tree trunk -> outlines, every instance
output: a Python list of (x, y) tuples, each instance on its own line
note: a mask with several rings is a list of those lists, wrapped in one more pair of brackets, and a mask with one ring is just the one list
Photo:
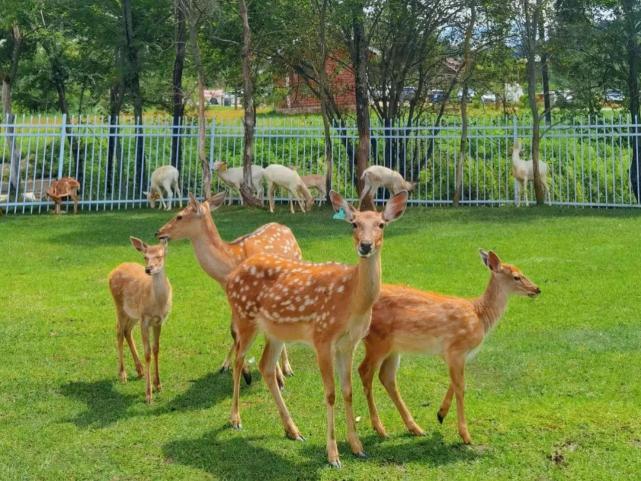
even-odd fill
[(254, 132), (256, 115), (255, 111), (253, 95), (254, 86), (253, 81), (252, 69), (254, 57), (251, 32), (248, 15), (247, 6), (245, 0), (239, 0), (239, 11), (243, 27), (242, 50), (243, 101), (244, 113), (244, 139), (243, 162), (243, 182), (241, 185), (240, 192), (245, 203), (256, 206), (262, 206), (260, 200), (256, 199), (253, 192), (251, 173), (251, 167), (253, 159), (253, 152)]
[(147, 176), (145, 163), (144, 146), (143, 111), (143, 100), (140, 85), (140, 69), (138, 57), (138, 52), (134, 37), (133, 13), (131, 6), (131, 0), (122, 0), (124, 36), (125, 42), (125, 57), (127, 66), (125, 76), (125, 84), (132, 100), (134, 111), (134, 118), (136, 135), (135, 148), (135, 166), (137, 174), (135, 180), (134, 191), (138, 196), (142, 196), (142, 191), (147, 188)]
[(182, 149), (182, 144), (180, 134), (184, 111), (184, 93), (182, 87), (182, 82), (183, 70), (186, 52), (186, 18), (184, 9), (181, 0), (175, 0), (174, 10), (175, 12), (175, 56), (173, 69), (172, 94), (173, 111), (172, 120), (171, 166), (172, 165), (181, 171)]
[(323, 123), (324, 141), (324, 152), (326, 172), (326, 199), (329, 204), (330, 200), (329, 194), (332, 188), (333, 166), (333, 154), (331, 132), (331, 125), (330, 116), (331, 102), (329, 97), (330, 85), (326, 71), (327, 53), (326, 30), (326, 16), (328, 0), (323, 0), (322, 5), (319, 5), (319, 35), (318, 39), (320, 52), (319, 59), (319, 64), (315, 67), (317, 68), (320, 86), (319, 90), (320, 96), (321, 111)]
[[(362, 175), (367, 167), (370, 153), (370, 122), (369, 111), (368, 78), (367, 73), (369, 52), (364, 23), (364, 6), (358, 1), (353, 8), (352, 18), (353, 47), (351, 51), (352, 61), (355, 77), (356, 116), (359, 141), (356, 156), (356, 164), (357, 190), (360, 197), (363, 187)], [(367, 196), (360, 207), (363, 210), (375, 210), (371, 196)]]
[[(552, 113), (551, 96), (549, 81), (549, 62), (547, 48), (543, 44), (541, 56), (541, 68), (544, 102), (544, 114), (546, 125), (551, 127), (552, 121)], [(545, 42), (545, 27), (543, 15), (542, 14), (539, 23), (539, 35), (541, 43)]]
[(472, 74), (473, 66), (473, 60), (471, 54), (471, 46), (472, 36), (476, 20), (476, 6), (472, 3), (470, 10), (470, 19), (465, 32), (464, 45), (463, 72), (463, 76), (462, 95), (460, 104), (461, 120), (461, 134), (458, 160), (455, 172), (455, 191), (453, 197), (453, 205), (458, 208), (463, 192), (463, 179), (464, 167), (466, 160), (468, 136), (468, 119), (467, 104), (469, 96), (469, 81)]
[(206, 139), (205, 97), (204, 95), (205, 81), (205, 76), (197, 34), (197, 29), (199, 20), (195, 19), (193, 12), (190, 23), (190, 38), (193, 51), (194, 62), (197, 72), (197, 81), (199, 102), (198, 103), (198, 154), (203, 176), (202, 185), (202, 192), (205, 199), (209, 198), (211, 194), (211, 170), (205, 149)]
[(115, 83), (110, 89), (109, 120), (109, 128), (108, 149), (106, 163), (105, 181), (106, 189), (106, 193), (112, 192), (115, 160), (118, 148), (118, 130), (119, 116), (123, 99), (123, 88), (121, 83)]
[(9, 72), (2, 77), (2, 88), (3, 122), (7, 122), (6, 134), (7, 142), (10, 148), (9, 154), (10, 162), (10, 173), (9, 182), (17, 196), (19, 180), (21, 156), (21, 151), (16, 141), (14, 124), (15, 118), (12, 113), (11, 88), (17, 76), (17, 70), (20, 56), (23, 37), (18, 24), (13, 23), (10, 34), (13, 45)]
[(622, 7), (624, 20), (626, 39), (626, 50), (628, 67), (627, 78), (628, 94), (630, 98), (629, 103), (629, 110), (632, 124), (631, 149), (630, 180), (633, 193), (638, 203), (641, 202), (641, 171), (640, 167), (641, 159), (641, 129), (639, 125), (641, 119), (639, 91), (640, 91), (639, 78), (641, 74), (641, 46), (637, 40), (639, 33), (639, 27), (635, 17), (634, 4), (636, 0), (622, 0)]
[(529, 103), (532, 119), (532, 138), (531, 142), (535, 197), (537, 205), (544, 205), (545, 190), (541, 180), (539, 169), (540, 120), (536, 99), (536, 59), (537, 27), (541, 13), (541, 5), (540, 0), (537, 0), (533, 11), (530, 9), (529, 0), (523, 0), (525, 23), (525, 39), (527, 58), (527, 63), (526, 67), (528, 86), (528, 95)]

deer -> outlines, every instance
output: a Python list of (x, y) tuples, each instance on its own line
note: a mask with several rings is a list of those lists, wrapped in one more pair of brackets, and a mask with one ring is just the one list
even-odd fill
[[(155, 233), (157, 238), (165, 241), (186, 239), (190, 240), (196, 257), (202, 269), (224, 288), (229, 274), (246, 258), (257, 253), (266, 252), (296, 260), (302, 260), (302, 252), (291, 230), (282, 224), (274, 223), (265, 224), (254, 231), (231, 242), (226, 242), (221, 238), (211, 213), (224, 203), (226, 192), (220, 192), (200, 203), (190, 192), (188, 205)], [(294, 375), (284, 346), (281, 359), (282, 374), (289, 376)], [(219, 372), (229, 371), (234, 351), (233, 343)], [(246, 368), (243, 374), (247, 384), (251, 384), (251, 374)], [(279, 381), (282, 386), (283, 376), (279, 374)]]
[[(220, 180), (232, 189), (238, 192), (240, 200), (240, 204), (243, 205), (244, 201), (242, 195), (240, 195), (240, 188), (243, 181), (243, 167), (237, 167), (229, 168), (225, 162), (217, 161), (213, 165), (213, 170), (217, 173)], [(256, 165), (251, 165), (251, 169), (252, 185), (258, 196), (261, 202), (263, 202), (263, 167)], [(229, 196), (229, 204), (231, 205), (233, 199)]]
[(363, 183), (363, 188), (359, 200), (359, 206), (367, 195), (375, 195), (380, 187), (384, 187), (388, 189), (393, 196), (402, 191), (412, 192), (415, 187), (416, 183), (406, 181), (399, 173), (387, 167), (374, 165), (366, 168), (361, 176)]
[[(120, 382), (127, 383), (127, 374), (124, 366), (123, 343), (126, 339), (132, 355), (139, 378), (144, 375), (146, 382), (146, 402), (150, 404), (153, 398), (150, 368), (152, 349), (150, 343), (150, 329), (153, 334), (154, 377), (153, 386), (157, 392), (161, 391), (161, 384), (159, 374), (159, 344), (162, 326), (171, 311), (172, 301), (172, 288), (165, 272), (165, 259), (167, 252), (166, 242), (156, 245), (148, 245), (136, 237), (130, 237), (130, 241), (134, 248), (144, 255), (145, 266), (135, 263), (122, 263), (111, 272), (108, 278), (109, 286), (114, 302), (117, 316), (116, 331)], [(145, 369), (143, 370), (132, 335), (132, 329), (140, 322), (145, 358)]]
[(77, 214), (78, 208), (78, 197), (77, 192), (80, 187), (80, 183), (73, 177), (63, 177), (54, 181), (53, 181), (46, 192), (47, 196), (51, 198), (55, 205), (53, 213), (57, 215), (61, 214), (60, 206), (63, 199), (67, 197), (71, 198), (74, 204), (74, 214)]
[[(515, 180), (515, 185), (516, 207), (520, 206), (521, 197), (524, 197), (526, 206), (529, 206), (527, 187), (530, 181), (534, 182), (533, 160), (521, 160), (520, 155), (522, 147), (519, 141), (514, 143), (512, 153), (512, 174)], [(545, 196), (548, 202), (550, 202), (550, 194), (547, 182), (547, 164), (543, 161), (539, 161), (539, 173), (541, 181), (545, 191)]]
[(341, 467), (336, 441), (334, 422), (335, 389), (334, 382), (334, 364), (339, 375), (346, 413), (349, 444), (353, 453), (361, 457), (365, 456), (362, 444), (358, 436), (352, 406), (352, 361), (355, 348), (369, 328), (373, 304), (378, 296), (381, 282), (381, 255), (384, 227), (402, 216), (407, 202), (407, 191), (390, 198), (383, 212), (359, 211), (346, 202), (338, 193), (330, 191), (330, 199), (335, 210), (344, 209), (346, 220), (353, 225), (353, 238), (359, 261), (355, 266), (329, 262), (321, 264), (283, 258), (267, 253), (252, 256), (238, 266), (229, 276), (225, 289), (232, 313), (232, 329), (236, 347), (233, 371), (233, 393), (230, 423), (233, 428), (240, 429), (242, 425), (239, 409), (240, 377), (245, 355), (259, 330), (265, 334), (266, 342), (259, 365), (259, 369), (276, 403), (287, 437), (293, 440), (305, 440), (291, 417), (278, 387), (275, 370), (278, 355), (285, 342), (298, 341), (313, 347), (323, 382), (327, 415), (327, 460), (332, 467)]
[(267, 183), (267, 189), (270, 213), (274, 213), (274, 191), (277, 186), (281, 187), (287, 190), (289, 194), (289, 200), (290, 210), (292, 214), (295, 212), (292, 197), (296, 199), (299, 205), (301, 213), (311, 209), (314, 203), (314, 199), (299, 175), (295, 170), (279, 164), (271, 164), (263, 169), (263, 176)]
[(358, 369), (367, 400), (372, 426), (379, 436), (386, 437), (386, 431), (379, 417), (372, 390), (373, 375), (378, 371), (380, 380), (399, 412), (409, 432), (414, 435), (425, 435), (423, 429), (416, 423), (400, 395), (396, 381), (401, 353), (418, 353), (442, 356), (449, 368), (450, 384), (436, 417), (441, 424), (449, 411), (453, 397), (456, 396), (458, 431), (465, 445), (471, 443), (464, 412), (464, 370), (466, 362), (478, 352), (486, 336), (496, 325), (506, 309), (509, 296), (514, 294), (535, 297), (541, 293), (540, 289), (515, 266), (503, 263), (494, 252), (481, 250), (480, 254), (482, 261), (491, 273), (489, 282), (482, 296), (472, 299), (446, 296), (397, 285), (383, 285), (380, 295), (373, 307), (371, 327), (363, 342), (365, 349), (365, 357)]
[(311, 175), (305, 175), (301, 176), (301, 179), (306, 186), (310, 191), (313, 189), (317, 191), (318, 195), (318, 205), (320, 206), (326, 198), (327, 194), (326, 183), (327, 180), (325, 175), (319, 174), (313, 174)]
[[(173, 165), (165, 165), (157, 168), (153, 171), (150, 181), (150, 190), (147, 192), (143, 192), (146, 196), (151, 208), (154, 209), (156, 200), (159, 200), (161, 208), (168, 210), (172, 210), (172, 200), (175, 193), (179, 199), (180, 205), (182, 207), (182, 200), (180, 200), (182, 196), (179, 184), (179, 171)], [(163, 189), (166, 194), (168, 199), (168, 203), (164, 202)]]

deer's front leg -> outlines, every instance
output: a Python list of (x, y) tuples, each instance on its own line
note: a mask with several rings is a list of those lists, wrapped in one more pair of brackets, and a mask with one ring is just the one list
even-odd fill
[(159, 342), (161, 331), (161, 326), (159, 325), (153, 327), (154, 341), (153, 349), (154, 363), (154, 386), (157, 392), (161, 391), (161, 384), (159, 374)]
[(456, 359), (450, 362), (450, 375), (455, 396), (456, 396), (456, 401), (458, 424), (458, 431), (465, 444), (471, 444), (471, 438), (467, 426), (465, 418), (464, 409), (464, 360)]
[(327, 415), (327, 437), (326, 441), (328, 461), (332, 467), (340, 468), (341, 464), (336, 441), (335, 430), (334, 408), (335, 402), (335, 395), (334, 372), (332, 354), (332, 347), (328, 344), (322, 344), (316, 346), (317, 361), (321, 374), (324, 390)]
[(353, 353), (356, 343), (347, 338), (344, 342), (337, 345), (336, 356), (336, 363), (341, 385), (341, 389), (344, 401), (346, 416), (348, 441), (353, 453), (357, 456), (362, 457), (366, 456), (364, 452), (362, 444), (357, 434), (355, 418), (353, 413), (352, 400), (352, 371)]
[(144, 350), (145, 364), (146, 397), (146, 401), (148, 404), (152, 402), (152, 392), (150, 371), (151, 363), (151, 351), (149, 331), (149, 322), (146, 318), (141, 321), (141, 330)]

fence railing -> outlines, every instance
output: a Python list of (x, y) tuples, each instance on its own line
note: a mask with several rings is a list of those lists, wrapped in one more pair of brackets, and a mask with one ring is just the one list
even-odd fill
[[(72, 176), (80, 181), (81, 210), (129, 209), (145, 206), (151, 172), (159, 166), (172, 163), (180, 169), (182, 192), (201, 195), (202, 173), (197, 156), (198, 127), (195, 121), (186, 120), (179, 126), (172, 126), (170, 121), (139, 124), (124, 121), (110, 122), (98, 117), (81, 117), (72, 119), (23, 115), (0, 123), (0, 207), (7, 213), (42, 212), (52, 207), (45, 194), (50, 182), (62, 176)], [(589, 119), (581, 123), (567, 123), (544, 127), (539, 156), (547, 164), (550, 200), (553, 205), (602, 207), (639, 207), (630, 183), (630, 164), (634, 152), (641, 153), (641, 126), (623, 118)], [(448, 121), (439, 126), (423, 125), (408, 127), (372, 126), (370, 163), (391, 167), (416, 184), (411, 200), (415, 204), (435, 205), (452, 203), (456, 165), (459, 155), (460, 125)], [(524, 145), (522, 157), (528, 160), (531, 125), (518, 119), (488, 119), (471, 123), (464, 167), (462, 204), (506, 204), (515, 202), (515, 189), (511, 171), (511, 148), (516, 139)], [(323, 126), (296, 124), (293, 120), (288, 123), (258, 123), (255, 136), (255, 164), (277, 163), (296, 167), (300, 174), (325, 173)], [(356, 197), (354, 160), (358, 133), (354, 127), (334, 126), (332, 130), (333, 186), (351, 199)], [(210, 165), (216, 160), (225, 160), (230, 166), (242, 164), (243, 129), (241, 124), (212, 124), (207, 128), (207, 147)]]

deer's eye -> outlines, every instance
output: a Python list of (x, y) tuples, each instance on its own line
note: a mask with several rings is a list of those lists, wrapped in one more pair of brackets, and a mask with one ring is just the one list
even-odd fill
[(380, 223), (379, 226), (380, 229), (384, 229), (385, 225), (385, 223)]
[(521, 279), (521, 277), (517, 275), (513, 276), (513, 279), (516, 281), (520, 281)]
[(176, 218), (177, 220), (181, 220), (182, 219), (182, 215), (177, 215)]

